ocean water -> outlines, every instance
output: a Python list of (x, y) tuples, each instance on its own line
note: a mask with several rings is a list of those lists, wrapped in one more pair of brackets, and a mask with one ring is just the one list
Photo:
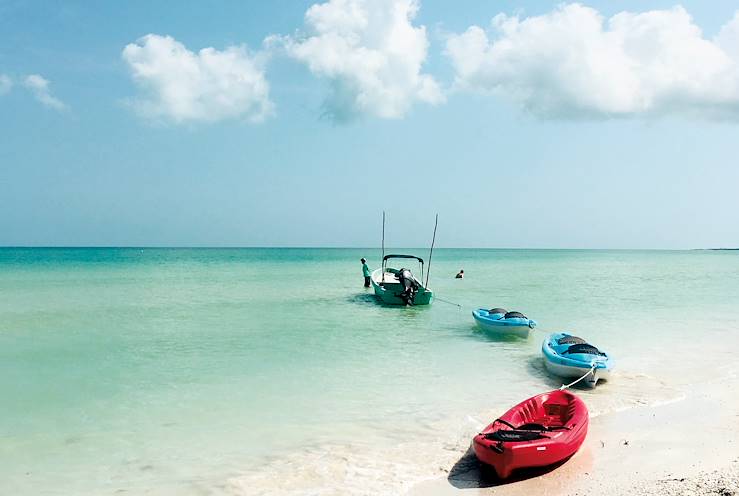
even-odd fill
[[(365, 256), (373, 269), (379, 262), (379, 249), (24, 249), (0, 248), (0, 494), (26, 495), (177, 494), (400, 494), (416, 482), (442, 475), (464, 452), (473, 433), (517, 401), (562, 384), (543, 370), (539, 351), (544, 333), (568, 329), (615, 355), (618, 365), (612, 381), (592, 391), (579, 391), (594, 415), (680, 399), (695, 384), (736, 374), (735, 353), (739, 344), (739, 251), (435, 250), (429, 285), (440, 299), (429, 307), (395, 308), (380, 306), (363, 286), (359, 258)], [(476, 329), (469, 311), (494, 305), (522, 311), (541, 324), (528, 340), (495, 338)], [(453, 279), (461, 267), (467, 278)], [(428, 250), (409, 250), (427, 258)]]

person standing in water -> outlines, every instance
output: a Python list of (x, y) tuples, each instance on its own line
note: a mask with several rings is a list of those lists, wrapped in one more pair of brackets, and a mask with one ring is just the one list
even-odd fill
[(464, 271), (462, 268), (457, 275), (454, 277), (458, 279), (462, 279), (464, 276)]
[(362, 268), (364, 279), (364, 287), (369, 288), (370, 286), (370, 270), (364, 258), (361, 258), (360, 261), (362, 264)]

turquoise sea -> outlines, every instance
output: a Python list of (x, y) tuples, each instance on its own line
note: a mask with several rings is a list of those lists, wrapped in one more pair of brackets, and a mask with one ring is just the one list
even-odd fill
[[(432, 259), (430, 285), (440, 299), (430, 307), (382, 308), (362, 285), (360, 256), (374, 269), (381, 258), (378, 249), (3, 249), (0, 253), (0, 495), (217, 494), (400, 494), (413, 483), (437, 476), (456, 461), (480, 426), (526, 396), (559, 386), (562, 382), (545, 374), (538, 351), (545, 332), (567, 330), (585, 337), (617, 357), (615, 378), (594, 391), (580, 391), (594, 415), (680, 399), (684, 391), (705, 380), (718, 380), (737, 372), (735, 354), (739, 344), (739, 251), (613, 251), (436, 249)], [(522, 311), (541, 324), (528, 340), (501, 339), (478, 332), (469, 312), (474, 308), (494, 306)], [(417, 253), (427, 259), (428, 250), (392, 250)], [(467, 278), (453, 279), (461, 267)]]

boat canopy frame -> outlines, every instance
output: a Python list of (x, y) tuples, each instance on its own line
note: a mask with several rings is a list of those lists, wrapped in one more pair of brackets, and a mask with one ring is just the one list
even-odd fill
[(383, 256), (382, 265), (383, 281), (384, 279), (384, 273), (386, 272), (387, 264), (388, 259), (414, 259), (418, 261), (420, 265), (421, 271), (421, 277), (419, 281), (422, 283), (424, 278), (424, 260), (421, 258), (413, 255), (397, 254), (391, 254)]
[(406, 258), (415, 259), (419, 261), (422, 265), (425, 261), (421, 258), (413, 255), (397, 254), (391, 254), (383, 257), (383, 262), (386, 262), (388, 259), (393, 258)]

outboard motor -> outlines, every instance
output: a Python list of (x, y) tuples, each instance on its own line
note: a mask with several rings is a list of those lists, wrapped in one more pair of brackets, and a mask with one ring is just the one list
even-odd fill
[(397, 277), (404, 291), (399, 295), (407, 305), (412, 305), (419, 287), (418, 283), (415, 279), (410, 270), (402, 267), (398, 272)]

